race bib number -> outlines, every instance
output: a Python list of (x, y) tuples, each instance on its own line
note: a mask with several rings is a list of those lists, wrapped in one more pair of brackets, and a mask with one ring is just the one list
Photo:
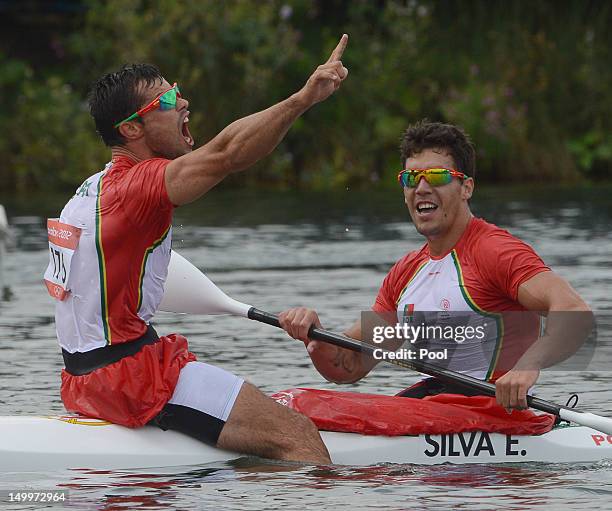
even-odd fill
[(61, 301), (65, 299), (69, 291), (67, 287), (72, 257), (77, 247), (81, 233), (81, 229), (71, 225), (62, 223), (55, 219), (48, 219), (47, 223), (49, 244), (49, 251), (50, 261), (45, 273), (44, 278), (49, 294), (54, 298)]

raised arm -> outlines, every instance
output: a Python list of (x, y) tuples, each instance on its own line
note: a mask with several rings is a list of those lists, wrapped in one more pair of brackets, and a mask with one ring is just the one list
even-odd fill
[(205, 145), (190, 153), (173, 160), (166, 168), (165, 178), (167, 191), (171, 202), (176, 205), (189, 203), (201, 196), (231, 173), (244, 170), (269, 154), (281, 141), (294, 121), (313, 105), (328, 98), (340, 85), (349, 73), (340, 60), (348, 41), (348, 36), (344, 34), (326, 62), (315, 70), (302, 89), (288, 98), (264, 110), (233, 122)]

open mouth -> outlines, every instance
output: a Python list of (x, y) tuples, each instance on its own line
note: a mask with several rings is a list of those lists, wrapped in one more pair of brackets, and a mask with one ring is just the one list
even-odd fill
[(185, 141), (189, 146), (193, 146), (194, 145), (194, 141), (189, 130), (188, 124), (189, 122), (189, 114), (187, 114), (184, 118), (181, 125), (181, 133)]
[(416, 205), (416, 210), (419, 215), (425, 215), (433, 213), (434, 211), (438, 209), (437, 205), (431, 202), (421, 202)]

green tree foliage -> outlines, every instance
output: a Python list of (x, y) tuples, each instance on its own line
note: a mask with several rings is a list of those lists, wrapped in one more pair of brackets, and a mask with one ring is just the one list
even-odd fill
[(4, 189), (13, 189), (24, 191), (34, 188), (44, 188), (77, 183), (81, 178), (76, 174), (84, 168), (96, 169), (108, 156), (99, 142), (83, 99), (59, 76), (42, 76), (34, 72), (31, 67), (21, 61), (11, 60), (0, 54), (0, 93), (5, 100), (0, 117), (0, 131), (4, 134), (0, 139), (0, 186)]
[(463, 125), (477, 143), (479, 178), (485, 181), (542, 180), (557, 176), (566, 181), (612, 175), (611, 30), (612, 4), (591, 0), (546, 1), (412, 0), (90, 0), (81, 28), (66, 36), (73, 64), (68, 75), (47, 70), (34, 73), (27, 63), (0, 57), (0, 87), (4, 97), (17, 90), (17, 99), (0, 114), (0, 124), (7, 135), (0, 142), (3, 164), (0, 168), (0, 182), (11, 187), (73, 185), (102, 165), (108, 155), (96, 137), (83, 100), (89, 82), (126, 62), (145, 61), (157, 64), (170, 82), (177, 81), (190, 102), (192, 132), (201, 145), (234, 119), (264, 108), (298, 90), (316, 66), (321, 64), (344, 31), (351, 35), (343, 62), (350, 71), (349, 78), (334, 97), (312, 109), (295, 124), (279, 148), (254, 169), (232, 183), (269, 183), (284, 186), (330, 187), (364, 185), (378, 181), (391, 182), (400, 165), (397, 148), (402, 130), (410, 123), (425, 117)]

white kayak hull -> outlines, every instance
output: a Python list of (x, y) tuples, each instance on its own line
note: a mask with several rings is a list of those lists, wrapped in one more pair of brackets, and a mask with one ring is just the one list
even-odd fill
[[(165, 432), (151, 425), (135, 430), (92, 419), (61, 416), (51, 417), (0, 416), (0, 472), (29, 472), (71, 469), (127, 469), (198, 465), (236, 459), (239, 454), (214, 448), (176, 432)], [(430, 435), (389, 437), (330, 432), (320, 432), (335, 464), (354, 465), (369, 465), (381, 463), (443, 464), (542, 462), (550, 463), (573, 462), (594, 462), (612, 458), (612, 438), (588, 427), (561, 427), (541, 436), (514, 436), (476, 432), (447, 435)]]

